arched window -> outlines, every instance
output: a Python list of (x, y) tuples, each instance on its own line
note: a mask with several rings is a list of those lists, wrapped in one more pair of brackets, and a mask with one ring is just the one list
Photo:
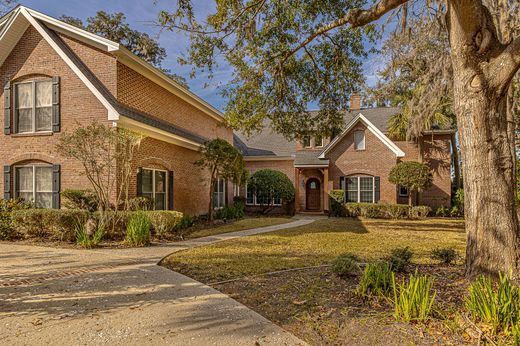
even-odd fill
[(51, 78), (41, 78), (35, 80), (19, 82), (14, 84), (14, 114), (15, 132), (19, 133), (52, 132), (52, 97), (53, 83)]

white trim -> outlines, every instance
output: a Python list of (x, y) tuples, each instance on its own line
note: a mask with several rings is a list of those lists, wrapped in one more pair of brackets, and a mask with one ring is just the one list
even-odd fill
[(217, 194), (217, 200), (218, 202), (218, 197), (222, 192), (223, 196), (223, 205), (216, 206), (214, 202), (216, 201), (213, 201), (213, 209), (216, 210), (224, 208), (225, 205), (226, 207), (226, 190), (227, 180), (223, 178), (219, 177), (218, 177), (216, 181), (217, 187), (218, 189), (220, 186), (220, 182), (223, 181), (223, 189), (224, 190), (220, 191), (214, 189), (212, 198), (214, 199), (215, 198), (215, 194)]
[[(403, 186), (399, 185), (398, 186), (398, 193), (399, 197), (408, 197), (409, 195), (409, 189)], [(401, 188), (405, 188), (407, 192), (406, 194), (402, 194), (401, 192)]]
[(390, 150), (394, 152), (397, 157), (404, 157), (405, 153), (394, 143), (384, 134), (371, 122), (360, 112), (355, 118), (351, 120), (343, 132), (332, 141), (322, 152), (319, 156), (319, 158), (325, 158), (325, 155), (350, 132), (355, 125), (360, 121), (365, 124), (370, 131), (387, 146)]
[(312, 167), (321, 168), (325, 168), (329, 167), (329, 164), (300, 164), (296, 165), (295, 163), (294, 167), (297, 168), (314, 168)]

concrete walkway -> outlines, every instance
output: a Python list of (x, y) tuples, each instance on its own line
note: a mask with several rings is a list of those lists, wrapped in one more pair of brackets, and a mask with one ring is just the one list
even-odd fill
[(301, 226), (313, 222), (312, 218), (303, 218), (290, 223), (196, 239), (172, 244), (135, 249), (108, 249), (92, 250), (60, 249), (0, 243), (0, 345), (95, 345), (99, 344), (122, 345), (256, 345), (301, 345), (305, 343), (248, 308), (210, 287), (177, 273), (156, 265), (159, 260), (171, 253), (193, 247), (207, 245), (234, 238)]

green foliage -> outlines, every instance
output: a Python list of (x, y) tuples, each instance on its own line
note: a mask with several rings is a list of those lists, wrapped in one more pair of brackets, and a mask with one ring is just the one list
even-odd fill
[(132, 214), (128, 222), (126, 234), (126, 242), (133, 246), (146, 246), (150, 244), (151, 236), (151, 224), (150, 220), (145, 212), (141, 211), (138, 211)]
[(105, 232), (105, 230), (102, 224), (98, 224), (91, 235), (88, 230), (85, 223), (80, 223), (75, 227), (76, 233), (76, 243), (82, 247), (89, 249), (97, 247), (103, 239)]
[(144, 211), (153, 210), (154, 208), (154, 202), (151, 198), (142, 196), (137, 196), (139, 197), (135, 197), (128, 200), (128, 210), (133, 211)]
[[(428, 188), (432, 185), (433, 176), (430, 168), (426, 165), (418, 162), (410, 161), (405, 161), (397, 164), (391, 171), (389, 177), (389, 181), (393, 184), (403, 186), (408, 188), (409, 192), (416, 191), (422, 191)], [(409, 200), (411, 204), (411, 198)]]
[(127, 226), (130, 218), (133, 212), (129, 211), (114, 210), (105, 211), (99, 212), (94, 213), (94, 217), (98, 223), (102, 224), (104, 228), (106, 238), (112, 240), (121, 240), (125, 238)]
[(31, 208), (31, 205), (26, 203), (21, 199), (10, 199), (8, 200), (0, 199), (0, 240), (11, 240), (16, 238), (20, 236), (13, 225), (12, 220), (11, 213), (16, 210), (20, 210), (27, 209)]
[(386, 262), (379, 262), (377, 263), (372, 263), (367, 265), (363, 273), (362, 277), (356, 290), (356, 293), (362, 297), (376, 296), (377, 297), (389, 297), (393, 288), (393, 283), (392, 279), (393, 275), (391, 265)]
[(405, 268), (409, 265), (413, 256), (413, 251), (408, 247), (401, 248), (396, 248), (392, 249), (389, 256), (385, 258), (391, 266), (392, 271), (397, 272), (403, 272)]
[(230, 220), (239, 219), (243, 217), (245, 213), (243, 207), (239, 206), (231, 206), (227, 205), (217, 210), (215, 217), (217, 219), (226, 220)]
[(446, 207), (443, 206), (436, 209), (435, 215), (439, 217), (445, 217), (450, 216), (450, 209)]
[(194, 221), (193, 217), (192, 217), (188, 215), (184, 215), (180, 222), (178, 226), (178, 229), (181, 230), (186, 229), (194, 225), (195, 221)]
[(416, 275), (411, 274), (407, 284), (396, 282), (394, 274), (392, 272), (392, 279), (394, 294), (394, 298), (393, 302), (394, 306), (394, 316), (397, 320), (401, 320), (406, 322), (415, 321), (425, 321), (429, 319), (435, 299), (436, 292), (432, 293), (433, 279), (428, 276)]
[(512, 327), (520, 325), (520, 288), (516, 286), (508, 275), (500, 274), (498, 283), (495, 285), (490, 277), (480, 276), (469, 286), (469, 295), (466, 299), (466, 307), (473, 319), (488, 324), (493, 328), (494, 332), (502, 331), (506, 333), (513, 332)]
[(464, 208), (464, 192), (463, 188), (460, 188), (456, 190), (456, 191), (453, 198), (454, 206), (456, 206), (459, 210), (461, 215), (462, 214), (463, 216)]
[(334, 260), (332, 264), (332, 271), (337, 275), (344, 278), (348, 277), (357, 276), (360, 272), (359, 259), (355, 255), (348, 253), (341, 255)]
[(12, 212), (12, 217), (13, 227), (25, 238), (33, 238), (48, 239), (64, 241), (74, 241), (76, 236), (75, 231), (78, 225), (84, 224), (88, 217), (88, 212), (83, 210), (51, 209), (28, 209), (24, 210), (17, 210)]
[[(215, 139), (205, 143), (200, 150), (201, 158), (194, 163), (196, 165), (210, 173), (210, 196), (213, 196), (214, 186), (218, 178), (230, 181), (240, 186), (246, 183), (247, 179), (247, 173), (244, 160), (240, 152), (231, 144), (225, 140), (220, 138)], [(210, 199), (208, 210), (209, 219), (212, 220), (213, 216), (213, 198)]]
[(252, 189), (257, 196), (257, 200), (259, 195), (266, 196), (267, 204), (263, 204), (264, 208), (272, 206), (273, 200), (275, 198), (281, 198), (283, 203), (288, 203), (293, 201), (295, 197), (295, 190), (293, 184), (289, 178), (282, 172), (270, 169), (262, 169), (257, 171), (252, 175), (248, 184), (248, 189)]
[(428, 206), (413, 206), (397, 204), (385, 204), (363, 203), (346, 203), (343, 207), (345, 216), (352, 217), (378, 218), (387, 219), (421, 219), (427, 217), (431, 210)]
[(93, 191), (89, 190), (69, 189), (65, 189), (61, 194), (63, 206), (68, 209), (77, 209), (86, 210), (90, 212), (95, 212), (98, 208), (98, 203), (95, 195)]
[(461, 212), (457, 206), (454, 206), (450, 209), (449, 214), (452, 218), (453, 217), (461, 216)]
[(154, 231), (154, 235), (158, 238), (164, 238), (168, 236), (174, 235), (178, 229), (184, 216), (181, 212), (173, 211), (147, 211), (145, 214), (149, 219), (152, 227)]
[(445, 264), (450, 264), (456, 261), (458, 257), (458, 255), (455, 249), (451, 248), (435, 248), (435, 249), (431, 251), (431, 256), (430, 254), (431, 259), (438, 261)]
[(330, 210), (329, 211), (329, 215), (333, 217), (342, 217), (346, 216), (346, 212), (344, 207), (345, 195), (344, 190), (339, 189), (337, 190), (331, 190), (329, 193), (329, 202), (330, 200), (329, 206)]

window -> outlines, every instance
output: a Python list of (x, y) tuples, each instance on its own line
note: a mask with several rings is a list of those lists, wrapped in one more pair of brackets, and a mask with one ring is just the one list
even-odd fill
[(246, 204), (253, 205), (255, 204), (255, 198), (254, 193), (252, 189), (248, 189), (246, 184)]
[(141, 179), (141, 195), (148, 198), (154, 202), (154, 210), (166, 210), (166, 196), (167, 172), (162, 170), (148, 169), (143, 169)]
[(34, 81), (15, 84), (14, 92), (15, 100), (15, 124), (17, 133), (28, 133), (52, 131), (52, 80), (38, 80)]
[(223, 208), (225, 205), (225, 180), (219, 177), (215, 183), (213, 195), (213, 205), (215, 209), (219, 208)]
[(403, 197), (407, 197), (409, 193), (408, 188), (407, 188), (403, 186), (399, 186), (399, 196)]
[(52, 166), (40, 165), (31, 165), (29, 166), (25, 166), (15, 167), (15, 191), (16, 197), (22, 198), (26, 201), (35, 203), (36, 206), (40, 208), (52, 208), (52, 191), (53, 171)]
[(374, 198), (375, 192), (374, 185), (374, 177), (369, 177), (356, 176), (352, 177), (346, 177), (346, 201), (356, 203), (374, 203)]
[(323, 136), (319, 135), (315, 137), (315, 146), (318, 147), (323, 147), (323, 140), (324, 140)]
[(310, 136), (304, 136), (302, 141), (303, 147), (309, 148), (310, 146), (311, 148), (311, 143), (310, 138), (311, 140)]
[(240, 186), (236, 184), (233, 184), (233, 196), (236, 197), (240, 196)]
[(277, 206), (282, 205), (282, 200), (280, 196), (276, 194), (269, 193), (262, 191), (255, 193), (252, 189), (248, 189), (246, 184), (246, 204), (251, 205), (269, 205), (272, 200), (272, 205)]
[(354, 142), (355, 150), (365, 150), (365, 135), (364, 131), (360, 130), (354, 132)]

